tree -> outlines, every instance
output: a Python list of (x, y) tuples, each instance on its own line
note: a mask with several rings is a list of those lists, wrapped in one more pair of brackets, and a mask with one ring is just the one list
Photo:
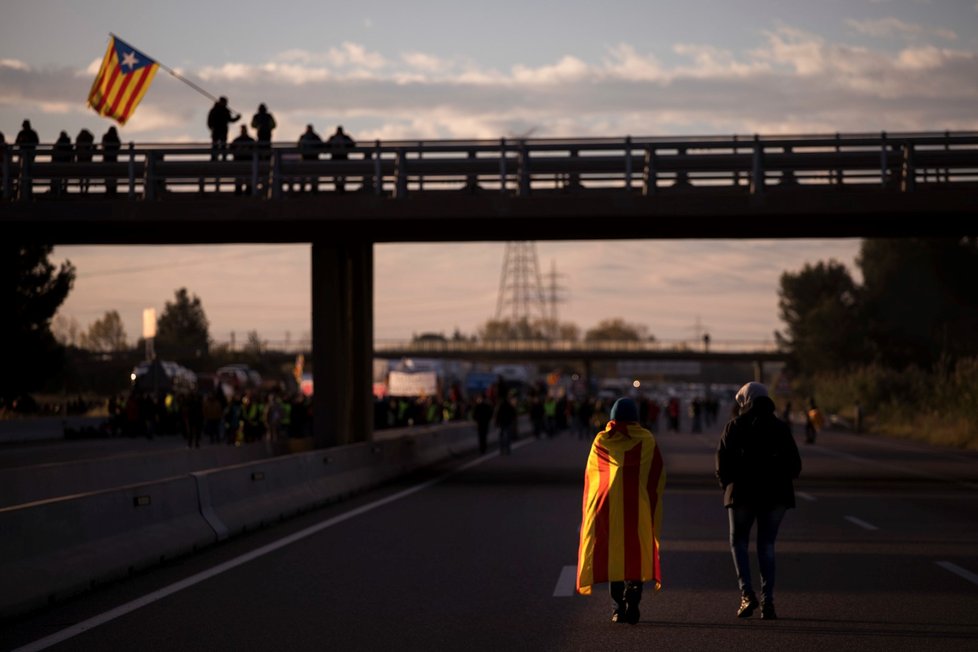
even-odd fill
[(59, 312), (52, 320), (51, 327), (52, 334), (58, 343), (65, 347), (75, 346), (79, 343), (80, 337), (80, 327), (77, 319), (71, 316), (67, 316)]
[(124, 350), (128, 347), (127, 336), (119, 314), (116, 310), (106, 311), (104, 316), (90, 325), (88, 331), (80, 337), (81, 347), (96, 352), (111, 352)]
[(864, 240), (858, 261), (864, 277), (863, 287), (869, 334), (877, 351), (878, 363), (900, 369), (912, 363), (929, 369), (943, 357), (954, 359), (978, 354), (978, 261), (978, 245), (974, 238), (938, 238), (934, 239), (884, 239)]
[(479, 330), (480, 340), (487, 341), (528, 340), (542, 340), (546, 339), (543, 325), (536, 323), (531, 323), (524, 318), (516, 321), (505, 319), (498, 320), (492, 319), (487, 321)]
[(780, 318), (786, 325), (786, 333), (776, 332), (775, 336), (780, 346), (792, 354), (794, 366), (811, 373), (841, 369), (866, 361), (869, 351), (861, 316), (859, 289), (843, 264), (833, 260), (826, 263), (820, 262), (813, 266), (807, 263), (799, 273), (784, 272), (780, 278), (779, 301)]
[(195, 294), (191, 299), (185, 287), (175, 291), (175, 301), (166, 303), (163, 311), (158, 319), (156, 336), (154, 347), (158, 357), (171, 359), (188, 366), (208, 355), (210, 343), (209, 324), (199, 297)]
[(638, 341), (655, 338), (648, 335), (648, 328), (643, 325), (631, 324), (620, 318), (605, 319), (594, 327), (586, 331), (584, 338), (585, 342), (612, 341)]
[(0, 304), (3, 308), (3, 317), (0, 321), (0, 357), (3, 361), (5, 372), (0, 375), (0, 398), (12, 398), (21, 393), (37, 390), (43, 382), (60, 369), (63, 362), (63, 350), (51, 333), (51, 320), (71, 290), (75, 277), (75, 269), (68, 260), (56, 268), (48, 259), (53, 247), (49, 245), (25, 245), (12, 242), (6, 237), (0, 245)]

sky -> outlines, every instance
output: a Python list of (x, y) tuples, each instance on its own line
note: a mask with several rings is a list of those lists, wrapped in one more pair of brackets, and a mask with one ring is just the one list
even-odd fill
[[(358, 140), (459, 138), (714, 135), (978, 130), (978, 0), (808, 0), (536, 2), (497, 0), (491, 3), (361, 0), (355, 3), (188, 2), (7, 0), (0, 21), (0, 130), (12, 141), (22, 120), (29, 117), (43, 142), (53, 142), (62, 128), (73, 137), (84, 126), (100, 136), (111, 123), (84, 105), (111, 32), (216, 95), (228, 96), (231, 107), (249, 117), (263, 101), (279, 122), (274, 140), (293, 143), (309, 123), (326, 136), (339, 124)], [(691, 338), (703, 328), (717, 341), (769, 341), (778, 327), (777, 290), (781, 273), (833, 258), (854, 269), (859, 240), (695, 241), (539, 242), (537, 248), (541, 272), (555, 266), (562, 295), (558, 317), (587, 329), (607, 318), (622, 317), (664, 340)], [(131, 340), (139, 336), (143, 308), (161, 309), (181, 286), (200, 296), (217, 342), (255, 330), (268, 341), (300, 340), (311, 331), (308, 245), (307, 246), (55, 247), (54, 260), (70, 259), (78, 271), (74, 289), (60, 311), (84, 328), (110, 310), (119, 310)], [(474, 332), (495, 313), (505, 245), (501, 243), (381, 245), (375, 246), (375, 339), (403, 339), (422, 332)], [(119, 131), (124, 142), (207, 142), (206, 114), (212, 102), (161, 70), (131, 120)]]

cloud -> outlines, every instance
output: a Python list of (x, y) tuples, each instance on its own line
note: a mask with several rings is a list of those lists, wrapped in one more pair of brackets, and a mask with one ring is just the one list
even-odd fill
[[(836, 42), (789, 25), (766, 30), (752, 46), (735, 52), (697, 43), (677, 43), (671, 48), (680, 60), (669, 64), (629, 43), (612, 44), (601, 56), (589, 60), (571, 54), (537, 65), (517, 65), (502, 69), (414, 50), (390, 58), (351, 41), (320, 52), (290, 49), (259, 65), (233, 61), (183, 73), (215, 94), (227, 95), (235, 109), (249, 115), (259, 103), (266, 102), (280, 124), (275, 137), (291, 142), (309, 122), (319, 127), (341, 121), (359, 139), (481, 138), (494, 139), (532, 132), (534, 136), (606, 136), (717, 133), (777, 133), (978, 128), (978, 118), (973, 109), (978, 98), (978, 55), (973, 51), (912, 41), (897, 52)], [(20, 62), (0, 62), (0, 123), (73, 105), (82, 114), (95, 60), (84, 69), (33, 70)], [(211, 104), (168, 76), (158, 75), (126, 131), (154, 141), (207, 139), (205, 115)], [(53, 119), (47, 124), (38, 123), (43, 139), (65, 127)]]
[(29, 71), (30, 67), (26, 63), (16, 59), (2, 58), (0, 61), (0, 68), (7, 68), (17, 70), (25, 71)]
[(927, 27), (919, 24), (908, 23), (893, 17), (885, 17), (887, 18), (862, 20), (848, 19), (844, 23), (857, 32), (873, 37), (880, 38), (896, 36), (908, 39), (914, 39), (934, 37), (950, 41), (957, 40), (958, 36), (953, 30), (948, 29)]

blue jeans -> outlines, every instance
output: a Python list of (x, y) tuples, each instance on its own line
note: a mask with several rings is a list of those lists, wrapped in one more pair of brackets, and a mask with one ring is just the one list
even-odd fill
[(739, 586), (742, 593), (753, 592), (748, 548), (751, 528), (756, 519), (758, 525), (757, 540), (757, 552), (764, 603), (773, 603), (773, 595), (775, 583), (775, 543), (779, 527), (786, 511), (786, 507), (778, 506), (768, 510), (757, 510), (746, 507), (736, 507), (728, 508), (730, 543)]

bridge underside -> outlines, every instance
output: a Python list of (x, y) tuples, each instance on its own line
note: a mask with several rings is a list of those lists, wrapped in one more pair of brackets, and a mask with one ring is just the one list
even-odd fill
[(913, 193), (873, 186), (771, 186), (762, 194), (750, 194), (745, 188), (715, 187), (663, 188), (648, 196), (620, 189), (538, 190), (523, 197), (491, 191), (423, 191), (399, 199), (363, 193), (301, 195), (275, 200), (180, 193), (168, 194), (153, 202), (102, 198), (97, 195), (60, 200), (38, 195), (34, 201), (6, 204), (0, 212), (0, 225), (7, 236), (18, 240), (66, 244), (305, 243), (322, 240), (348, 240), (380, 242), (631, 239), (877, 237), (974, 235), (978, 209), (978, 184), (918, 184)]

